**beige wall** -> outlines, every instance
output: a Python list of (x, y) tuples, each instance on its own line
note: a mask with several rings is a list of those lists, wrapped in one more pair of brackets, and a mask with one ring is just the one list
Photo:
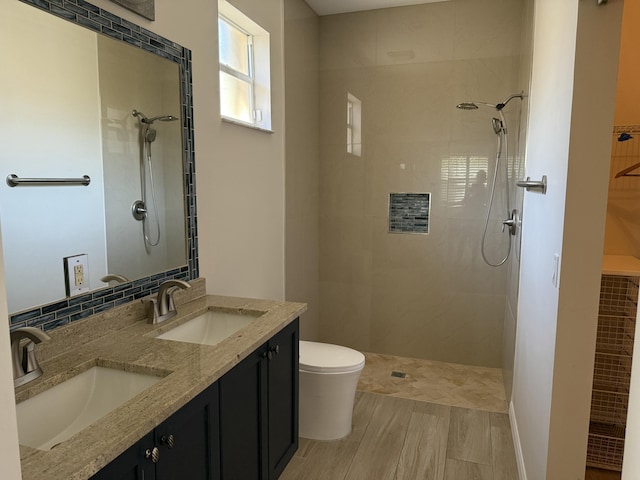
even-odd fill
[(285, 242), (286, 276), (286, 300), (306, 302), (309, 306), (301, 320), (301, 338), (308, 340), (318, 340), (319, 294), (319, 201), (319, 50), (319, 19), (303, 0), (285, 0), (285, 35), (286, 133), (286, 238)]
[[(601, 160), (608, 157), (613, 116), (618, 46), (622, 1), (612, 1), (599, 8), (596, 2), (559, 2), (552, 0), (535, 0), (534, 48), (526, 165), (526, 174), (536, 180), (547, 174), (549, 182), (547, 195), (525, 193), (515, 369), (511, 412), (522, 476), (528, 480), (580, 479), (584, 477), (603, 241), (608, 165)], [(558, 290), (552, 283), (553, 256), (560, 254), (561, 270)]]
[[(618, 148), (627, 155), (634, 153), (636, 155), (611, 162), (605, 245), (604, 254), (630, 255), (640, 257), (640, 177), (628, 177), (614, 178), (617, 172), (640, 161), (640, 134), (634, 133), (633, 147), (628, 145), (632, 142), (619, 143), (612, 137), (613, 152)], [(640, 20), (640, 3), (627, 0), (624, 5), (624, 13), (622, 31), (622, 40), (620, 56), (620, 68), (618, 78), (615, 117), (615, 125), (621, 126), (640, 125), (640, 65), (638, 61), (638, 45), (640, 45), (640, 32), (637, 27)]]
[[(455, 1), (321, 17), (320, 230), (320, 336), (323, 341), (341, 343), (363, 350), (478, 365), (500, 367), (505, 299), (506, 267), (492, 268), (483, 264), (479, 248), (485, 210), (481, 204), (466, 208), (452, 195), (453, 183), (445, 176), (454, 157), (484, 156), (490, 173), (495, 159), (496, 140), (490, 121), (496, 110), (460, 111), (454, 105), (466, 100), (497, 102), (518, 91), (522, 2), (509, 0)], [(394, 192), (432, 193), (431, 228), (429, 235), (387, 234), (388, 194)], [(359, 158), (346, 152), (346, 97), (348, 91), (362, 101), (363, 153)], [(490, 227), (488, 254), (497, 261), (506, 248), (500, 226), (506, 207), (498, 207)], [(518, 129), (519, 100), (506, 107), (513, 147)]]
[[(285, 219), (284, 172), (284, 105), (283, 0), (270, 0), (257, 2), (250, 0), (232, 0), (232, 4), (270, 33), (271, 49), (271, 90), (273, 135), (225, 123), (219, 122), (217, 57), (217, 23), (204, 30), (196, 30), (198, 35), (209, 29), (216, 36), (199, 55), (205, 55), (198, 60), (194, 54), (194, 68), (215, 69), (214, 76), (207, 84), (194, 84), (196, 139), (198, 218), (201, 276), (207, 277), (207, 291), (220, 294), (279, 299), (284, 299), (284, 223)], [(194, 12), (190, 8), (173, 7), (189, 13), (188, 17), (193, 20)], [(207, 110), (207, 119), (198, 118), (203, 109)], [(207, 2), (207, 11), (215, 8), (215, 2)], [(211, 124), (211, 136), (206, 133)]]

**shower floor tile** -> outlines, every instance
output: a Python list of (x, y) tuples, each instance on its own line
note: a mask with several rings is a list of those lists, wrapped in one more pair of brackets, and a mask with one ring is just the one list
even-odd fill
[[(458, 407), (501, 413), (507, 413), (507, 406), (501, 369), (472, 366), (370, 353), (365, 353), (366, 361), (357, 389), (364, 392), (376, 393), (401, 398)], [(407, 375), (402, 378), (398, 373)]]

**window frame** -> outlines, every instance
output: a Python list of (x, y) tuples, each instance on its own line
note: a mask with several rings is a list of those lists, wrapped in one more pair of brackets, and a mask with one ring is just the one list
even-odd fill
[(218, 46), (219, 64), (219, 78), (224, 73), (247, 85), (249, 89), (249, 115), (252, 121), (248, 122), (243, 118), (238, 118), (232, 115), (222, 114), (223, 100), (222, 81), (220, 79), (220, 114), (223, 121), (273, 133), (271, 129), (271, 96), (270, 79), (271, 75), (270, 60), (270, 34), (247, 16), (224, 0), (219, 0), (218, 19), (247, 37), (247, 49), (249, 74), (248, 75), (221, 61), (220, 50), (220, 45)]

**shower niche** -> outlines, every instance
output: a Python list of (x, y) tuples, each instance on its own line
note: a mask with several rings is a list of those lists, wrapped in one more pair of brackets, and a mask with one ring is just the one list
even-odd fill
[(616, 471), (622, 471), (630, 387), (631, 383), (631, 371), (636, 321), (639, 285), (640, 278), (637, 273), (633, 275), (607, 268), (607, 264), (618, 259), (613, 256), (605, 256), (603, 275), (601, 282), (595, 360), (587, 457), (587, 466)]

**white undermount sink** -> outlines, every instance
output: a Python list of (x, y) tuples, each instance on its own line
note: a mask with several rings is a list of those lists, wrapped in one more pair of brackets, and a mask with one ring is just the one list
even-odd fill
[(207, 312), (188, 321), (156, 337), (157, 339), (169, 340), (208, 345), (214, 345), (222, 341), (249, 324), (261, 315), (260, 313), (252, 314), (243, 313), (243, 314), (225, 312), (212, 310), (208, 310)]
[(17, 414), (19, 442), (24, 445), (47, 451), (74, 435), (160, 380), (161, 377), (96, 366), (16, 405)]

